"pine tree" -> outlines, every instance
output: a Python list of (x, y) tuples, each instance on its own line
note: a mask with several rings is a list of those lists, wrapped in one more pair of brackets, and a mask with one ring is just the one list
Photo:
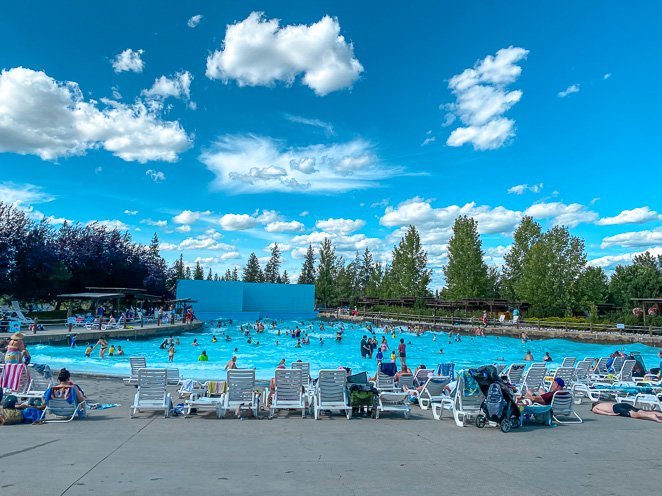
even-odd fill
[(186, 266), (185, 270), (184, 279), (191, 280), (192, 278), (192, 276), (191, 271), (189, 266)]
[(365, 291), (365, 295), (371, 297), (380, 297), (384, 295), (384, 290), (383, 286), (385, 269), (383, 267), (381, 263), (375, 263), (372, 267), (368, 281), (366, 285)]
[(374, 264), (373, 257), (369, 249), (366, 247), (358, 267), (358, 293), (361, 295), (365, 295), (367, 291), (368, 284), (371, 278), (374, 268)]
[(327, 307), (337, 302), (336, 295), (337, 261), (334, 247), (330, 239), (326, 238), (320, 245), (319, 254), (319, 261), (317, 269), (317, 276), (315, 281), (316, 291), (316, 296), (322, 306)]
[(290, 284), (290, 281), (289, 276), (287, 270), (284, 270), (284, 271), (280, 278), (282, 284)]
[(264, 278), (259, 262), (255, 253), (251, 253), (249, 257), (246, 265), (243, 270), (243, 274), (242, 279), (245, 282), (263, 282)]
[(264, 274), (264, 281), (270, 283), (279, 283), (280, 263), (281, 265), (280, 256), (280, 250), (277, 243), (275, 243), (271, 249), (271, 256), (265, 267)]
[(178, 279), (184, 279), (186, 278), (185, 273), (185, 268), (183, 260), (183, 256), (180, 252), (180, 256), (179, 258), (175, 263), (175, 278)]
[(232, 277), (232, 273), (229, 268), (227, 268), (222, 280), (229, 281), (233, 280)]
[(315, 258), (313, 249), (310, 243), (304, 260), (301, 272), (298, 279), (298, 284), (315, 284), (316, 275), (315, 272)]
[(487, 267), (483, 260), (482, 244), (477, 229), (477, 222), (472, 218), (465, 216), (460, 216), (455, 221), (453, 228), (453, 234), (448, 244), (448, 264), (443, 268), (446, 281), (445, 296), (451, 299), (476, 298), (483, 298), (488, 296), (490, 284)]
[(414, 226), (410, 226), (398, 245), (393, 250), (393, 258), (387, 279), (388, 287), (388, 296), (398, 297), (403, 296), (412, 296), (421, 300), (429, 294), (428, 287), (431, 277), (431, 271), (427, 269), (427, 253), (423, 250), (418, 232)]
[(222, 280), (217, 273), (214, 273), (214, 281), (218, 281)]
[(213, 280), (213, 277), (211, 268), (209, 268), (206, 280), (210, 281)]
[(196, 280), (204, 280), (204, 274), (203, 269), (200, 264), (197, 260), (196, 263), (193, 275), (193, 279)]
[(234, 281), (239, 281), (238, 270), (237, 266), (234, 266), (232, 271), (232, 275), (231, 280)]

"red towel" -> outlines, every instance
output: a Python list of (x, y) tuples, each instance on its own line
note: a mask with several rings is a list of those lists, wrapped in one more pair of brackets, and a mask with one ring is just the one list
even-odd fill
[(30, 382), (26, 365), (22, 364), (4, 364), (4, 368), (0, 385), (4, 388), (14, 391), (20, 392), (19, 389), (22, 379), (25, 384), (25, 389), (27, 389), (27, 383)]

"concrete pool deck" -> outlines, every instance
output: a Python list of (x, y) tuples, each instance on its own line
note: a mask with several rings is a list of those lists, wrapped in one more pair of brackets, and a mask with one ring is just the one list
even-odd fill
[(62, 424), (0, 426), (0, 495), (118, 495), (169, 494), (290, 495), (297, 493), (327, 495), (439, 494), (460, 495), (594, 495), (656, 494), (662, 482), (660, 452), (662, 425), (651, 422), (614, 417), (596, 416), (588, 411), (588, 403), (577, 408), (585, 423), (555, 427), (531, 426), (505, 434), (494, 428), (457, 427), (451, 420), (434, 421), (430, 413), (414, 406), (410, 420), (390, 414), (377, 420), (366, 418), (323, 417), (320, 421), (281, 412), (275, 419), (217, 419), (212, 415), (163, 418), (162, 414), (142, 413), (135, 420), (128, 417), (135, 388), (125, 386), (117, 379), (76, 378), (92, 402), (121, 403), (120, 407), (92, 412), (88, 419)]

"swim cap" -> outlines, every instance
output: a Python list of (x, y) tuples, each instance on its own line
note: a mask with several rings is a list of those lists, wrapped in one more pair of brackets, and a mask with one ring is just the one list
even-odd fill
[(555, 378), (554, 380), (561, 388), (565, 387), (565, 383), (563, 379), (561, 378)]

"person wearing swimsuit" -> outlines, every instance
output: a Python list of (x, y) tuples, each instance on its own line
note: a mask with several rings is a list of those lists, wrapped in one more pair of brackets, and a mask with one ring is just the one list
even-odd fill
[(29, 353), (25, 346), (23, 339), (25, 334), (18, 332), (12, 335), (8, 344), (4, 359), (5, 363), (22, 363), (23, 357), (30, 357)]
[(96, 345), (100, 346), (100, 350), (99, 355), (100, 359), (105, 357), (106, 350), (108, 349), (108, 344), (104, 337), (100, 337), (96, 344)]
[(638, 419), (654, 421), (658, 423), (662, 423), (662, 412), (654, 411), (645, 411), (626, 403), (596, 402), (592, 404), (591, 411), (596, 414), (610, 416), (622, 416), (622, 417)]

